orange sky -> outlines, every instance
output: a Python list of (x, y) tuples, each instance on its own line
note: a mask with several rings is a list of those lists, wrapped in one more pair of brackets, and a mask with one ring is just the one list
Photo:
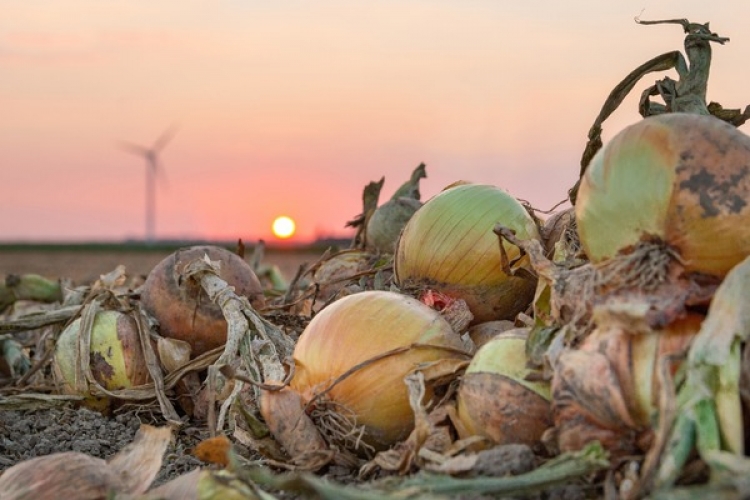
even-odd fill
[[(545, 210), (564, 198), (575, 179), (587, 132), (609, 90), (634, 67), (661, 53), (682, 48), (683, 34), (679, 26), (637, 26), (632, 20), (644, 7), (643, 19), (686, 17), (695, 22), (711, 21), (712, 28), (732, 42), (715, 47), (708, 97), (732, 108), (750, 103), (748, 58), (750, 54), (750, 1), (592, 1), (588, 0), (503, 2), (496, 1), (273, 1), (159, 2), (128, 0), (6, 0), (0, 22), (0, 241), (113, 240), (144, 237), (144, 160), (117, 149), (117, 139), (149, 145), (173, 122), (181, 127), (161, 156), (166, 175), (157, 195), (157, 237), (191, 237), (274, 241), (269, 228), (276, 215), (285, 214), (297, 220), (297, 241), (345, 233), (344, 223), (360, 212), (362, 186), (385, 175), (384, 202), (420, 162), (426, 162), (428, 178), (421, 184), (424, 199), (459, 178), (499, 186)], [(622, 109), (605, 124), (605, 138), (636, 119), (636, 96), (661, 75), (644, 78)]]

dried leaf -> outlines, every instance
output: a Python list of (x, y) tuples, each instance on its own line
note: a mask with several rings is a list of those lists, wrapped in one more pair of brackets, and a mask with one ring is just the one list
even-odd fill
[(220, 465), (226, 467), (228, 464), (228, 453), (231, 447), (231, 441), (224, 435), (220, 435), (203, 440), (193, 448), (192, 455), (204, 462)]
[(158, 428), (146, 425), (142, 425), (133, 442), (129, 444), (108, 461), (93, 457), (77, 452), (56, 453), (24, 461), (6, 470), (0, 477), (0, 492), (3, 500), (47, 500), (75, 498), (81, 500), (107, 498), (115, 493), (135, 495), (143, 494), (153, 481), (162, 465), (163, 454), (171, 438), (171, 429), (167, 427)]
[(172, 427), (158, 427), (142, 424), (133, 441), (108, 460), (108, 466), (120, 479), (124, 493), (139, 494), (145, 492), (152, 483), (161, 467), (165, 451), (172, 438)]

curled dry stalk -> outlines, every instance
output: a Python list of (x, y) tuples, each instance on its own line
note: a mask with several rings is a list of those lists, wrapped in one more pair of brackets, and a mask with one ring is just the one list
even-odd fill
[[(583, 332), (590, 330), (593, 306), (605, 296), (611, 297), (621, 292), (633, 291), (654, 292), (661, 287), (667, 286), (681, 266), (680, 257), (661, 241), (643, 241), (634, 248), (614, 258), (597, 263), (576, 263), (572, 268), (550, 260), (545, 253), (545, 249), (539, 241), (534, 239), (520, 240), (511, 229), (498, 224), (493, 230), (499, 237), (502, 262), (506, 273), (514, 273), (513, 262), (508, 259), (504, 241), (517, 246), (521, 252), (518, 258), (528, 254), (534, 274), (550, 286), (550, 314), (559, 327), (563, 324), (579, 328)], [(679, 309), (681, 300), (688, 300), (684, 296), (665, 297), (659, 304)], [(656, 323), (665, 321), (656, 314), (650, 319)], [(668, 309), (668, 315), (678, 312)], [(668, 299), (674, 299), (674, 304)]]
[[(676, 24), (681, 26), (686, 34), (684, 43), (686, 58), (680, 51), (671, 51), (655, 57), (639, 66), (631, 72), (611, 91), (588, 133), (588, 140), (581, 159), (579, 180), (569, 191), (570, 202), (575, 205), (580, 181), (593, 157), (603, 145), (601, 137), (603, 122), (617, 109), (641, 78), (650, 73), (676, 69), (679, 78), (677, 81), (666, 77), (643, 91), (639, 103), (639, 112), (643, 117), (672, 112), (683, 112), (714, 116), (735, 126), (741, 126), (750, 116), (750, 105), (742, 111), (738, 109), (724, 109), (719, 103), (713, 102), (707, 104), (706, 97), (712, 54), (711, 43), (725, 44), (730, 39), (718, 35), (710, 30), (709, 23), (692, 23), (685, 19), (677, 19), (645, 21), (636, 17), (635, 22), (642, 25)], [(650, 98), (659, 95), (665, 103), (653, 103)]]
[(221, 395), (225, 387), (226, 379), (220, 368), (232, 365), (237, 358), (240, 362), (238, 374), (257, 382), (253, 385), (256, 401), (260, 398), (261, 390), (281, 390), (286, 384), (263, 384), (263, 382), (279, 382), (287, 380), (287, 373), (283, 363), (291, 358), (294, 346), (292, 341), (277, 327), (266, 320), (253, 309), (246, 297), (238, 296), (231, 287), (218, 275), (219, 263), (211, 261), (206, 257), (191, 262), (185, 269), (185, 278), (197, 281), (203, 288), (210, 299), (219, 305), (227, 323), (227, 340), (222, 353), (208, 371), (209, 410), (210, 430), (212, 436), (223, 428), (226, 414), (236, 400), (243, 385), (243, 381), (235, 378), (235, 386), (229, 397), (224, 400), (218, 420), (214, 420), (214, 404), (217, 395)]

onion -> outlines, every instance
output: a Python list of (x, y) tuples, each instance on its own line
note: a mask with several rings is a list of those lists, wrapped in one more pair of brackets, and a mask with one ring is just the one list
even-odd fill
[(393, 254), (401, 231), (413, 214), (422, 206), (419, 185), (421, 179), (426, 177), (426, 165), (422, 163), (413, 170), (409, 180), (398, 188), (389, 201), (377, 207), (367, 219), (366, 232), (366, 246), (368, 250), (378, 253)]
[(509, 320), (496, 320), (476, 324), (469, 328), (467, 332), (477, 349), (506, 331), (515, 329), (515, 326), (513, 322)]
[(645, 240), (655, 238), (664, 242), (678, 253), (686, 270), (710, 274), (721, 277), (750, 253), (750, 138), (732, 126), (714, 117), (680, 113), (670, 113), (644, 119), (618, 133), (593, 159), (582, 179), (575, 208), (578, 229), (583, 249), (593, 263), (611, 258)]
[(256, 308), (263, 308), (265, 303), (261, 284), (249, 264), (235, 254), (223, 248), (214, 246), (195, 246), (178, 250), (167, 257), (154, 267), (148, 276), (142, 290), (141, 301), (143, 308), (158, 321), (161, 336), (190, 342), (193, 355), (197, 356), (209, 350), (223, 345), (226, 341), (227, 325), (219, 306), (211, 302), (199, 284), (184, 280), (182, 276), (184, 269), (189, 263), (206, 256), (213, 261), (219, 261), (221, 266), (219, 276), (234, 288), (237, 295), (246, 296)]
[[(427, 201), (407, 223), (399, 240), (394, 260), (396, 281), (403, 289), (418, 288), (431, 288), (450, 296), (465, 300), (474, 317), (474, 323), (500, 319), (511, 319), (527, 308), (533, 296), (536, 282), (528, 277), (510, 276), (503, 271), (498, 238), (492, 230), (499, 223), (516, 231), (520, 239), (540, 238), (535, 221), (521, 203), (505, 191), (491, 185), (461, 184), (449, 188)], [(510, 261), (520, 256), (518, 248), (505, 244)], [(529, 269), (528, 258), (523, 257), (513, 266)]]
[[(365, 291), (339, 299), (316, 315), (301, 335), (294, 351), (295, 373), (290, 386), (301, 394), (306, 402), (312, 401), (315, 406), (341, 410), (363, 433), (363, 441), (376, 448), (386, 447), (406, 437), (414, 426), (414, 417), (403, 378), (422, 364), (442, 359), (461, 356), (462, 342), (439, 313), (413, 298), (393, 292), (379, 291)], [(337, 378), (361, 364), (363, 364), (338, 383), (334, 384)]]
[(526, 380), (532, 371), (527, 368), (526, 346), (527, 328), (518, 328), (501, 333), (478, 350), (465, 372), (457, 393), (457, 412), (461, 425), (458, 429), (461, 439), (476, 435), (484, 437), (494, 444), (508, 444), (517, 443), (532, 446), (540, 442), (544, 431), (552, 426), (549, 382)]
[[(555, 367), (552, 384), (554, 421), (558, 432), (558, 443), (561, 451), (579, 450), (596, 439), (615, 456), (626, 455), (647, 448), (653, 434), (652, 417), (658, 408), (657, 404), (661, 388), (658, 373), (664, 356), (686, 352), (702, 323), (704, 316), (693, 312), (659, 330), (652, 330), (639, 321), (631, 322), (625, 317), (605, 316), (597, 309), (597, 326), (578, 349), (566, 350), (561, 354)], [(679, 364), (675, 363), (669, 366), (669, 373), (673, 376)]]
[[(113, 310), (106, 310), (95, 313), (90, 340), (90, 358), (81, 362), (89, 362), (93, 377), (101, 386), (110, 391), (129, 388), (147, 383), (150, 379), (144, 356), (141, 350), (138, 331), (135, 322), (129, 315)], [(79, 394), (86, 397), (86, 403), (93, 408), (104, 410), (109, 404), (108, 398), (96, 398), (87, 390), (80, 392), (76, 389), (76, 367), (79, 338), (81, 334), (81, 318), (77, 318), (60, 335), (57, 341), (54, 356), (54, 366), (57, 377), (63, 384), (63, 391), (69, 394)]]
[(373, 262), (373, 257), (368, 253), (362, 250), (350, 249), (335, 254), (322, 262), (313, 275), (313, 281), (318, 287), (318, 293), (317, 298), (320, 303), (324, 304), (334, 299), (349, 294), (347, 288), (353, 281), (357, 283), (359, 273), (371, 269)]
[(367, 245), (368, 249), (377, 253), (393, 254), (400, 234), (406, 224), (413, 215), (422, 205), (421, 201), (412, 198), (403, 197), (392, 199), (377, 208), (367, 223)]

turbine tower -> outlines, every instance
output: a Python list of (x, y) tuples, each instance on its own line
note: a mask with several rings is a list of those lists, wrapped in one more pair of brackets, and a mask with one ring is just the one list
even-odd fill
[(121, 141), (119, 143), (120, 147), (125, 151), (143, 157), (146, 161), (145, 204), (145, 238), (147, 243), (152, 244), (155, 239), (155, 221), (156, 199), (156, 189), (155, 184), (157, 175), (164, 175), (159, 159), (159, 154), (171, 140), (177, 131), (177, 127), (173, 125), (163, 132), (157, 139), (150, 148), (132, 143)]

